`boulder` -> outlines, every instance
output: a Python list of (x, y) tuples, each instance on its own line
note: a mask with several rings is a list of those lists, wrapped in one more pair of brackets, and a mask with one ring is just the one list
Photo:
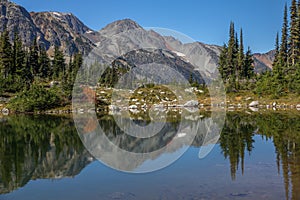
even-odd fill
[(120, 108), (114, 105), (109, 105), (108, 109), (109, 107), (109, 110), (114, 111), (120, 111)]
[(129, 109), (137, 109), (139, 107), (135, 105), (131, 105), (130, 104)]
[(186, 102), (184, 105), (184, 107), (198, 107), (199, 103), (198, 101), (193, 100)]
[(51, 88), (59, 85), (61, 83), (58, 81), (52, 81), (51, 80), (50, 85)]
[(259, 104), (259, 102), (257, 101), (252, 101), (249, 105), (249, 107), (257, 107)]
[(2, 114), (4, 115), (8, 115), (9, 113), (9, 109), (5, 108), (2, 109)]

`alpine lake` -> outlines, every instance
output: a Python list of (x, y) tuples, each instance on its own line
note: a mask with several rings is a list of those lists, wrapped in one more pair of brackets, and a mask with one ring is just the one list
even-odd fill
[[(205, 199), (300, 199), (300, 111), (294, 110), (287, 111), (259, 110), (255, 112), (248, 110), (226, 112), (225, 120), (215, 143), (205, 141), (205, 127), (198, 130), (191, 145), (184, 142), (189, 136), (189, 128), (209, 123), (212, 119), (212, 113), (208, 111), (192, 113), (179, 109), (165, 110), (166, 115), (167, 137), (152, 137), (153, 141), (144, 142), (135, 137), (125, 137), (123, 132), (118, 127), (113, 115), (103, 114), (97, 114), (98, 124), (102, 129), (107, 138), (115, 144), (134, 152), (143, 152), (167, 146), (170, 140), (179, 140), (178, 144), (149, 159), (142, 159), (137, 163), (125, 163), (117, 160), (113, 161), (121, 165), (127, 164), (126, 171), (133, 171), (150, 162), (155, 162), (180, 150), (188, 145), (187, 151), (174, 163), (162, 169), (147, 173), (131, 173), (118, 171), (107, 166), (93, 157), (85, 147), (77, 131), (72, 115), (9, 115), (0, 117), (0, 200), (46, 200), (117, 199), (131, 200), (140, 199), (146, 200)], [(129, 120), (140, 126), (146, 126), (149, 122), (149, 114), (145, 113), (130, 113)], [(199, 152), (203, 146), (211, 146), (211, 150), (205, 157), (199, 157)], [(178, 126), (184, 126), (185, 134), (175, 134)], [(93, 124), (86, 123), (86, 132)], [(127, 115), (123, 121), (128, 121)]]

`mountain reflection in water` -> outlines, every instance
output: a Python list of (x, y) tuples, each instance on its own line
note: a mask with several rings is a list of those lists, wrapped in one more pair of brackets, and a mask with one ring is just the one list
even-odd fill
[[(21, 187), (25, 187), (31, 180), (50, 179), (62, 179), (66, 177), (75, 177), (89, 164), (95, 160), (84, 147), (77, 133), (72, 119), (68, 117), (42, 116), (25, 115), (15, 115), (0, 118), (0, 194), (8, 194)], [(289, 112), (273, 112), (272, 111), (259, 113), (229, 112), (226, 117), (225, 125), (218, 143), (221, 155), (229, 161), (230, 165), (229, 171), (231, 175), (232, 181), (236, 181), (239, 168), (243, 175), (247, 167), (247, 159), (251, 160), (251, 154), (255, 149), (256, 141), (258, 137), (273, 144), (277, 161), (274, 165), (278, 168), (278, 175), (279, 177), (282, 173), (286, 199), (300, 199), (300, 114)], [(175, 135), (165, 135), (165, 137), (153, 137), (152, 140), (140, 140), (122, 133), (118, 128), (112, 116), (107, 115), (103, 115), (99, 117), (99, 124), (105, 131), (106, 136), (113, 142), (123, 148), (126, 148), (131, 151), (149, 151), (160, 148), (168, 143), (170, 139), (174, 139)], [(192, 127), (199, 121), (203, 123), (210, 119), (210, 113), (198, 113), (197, 116), (192, 115), (183, 122), (187, 128)], [(172, 117), (167, 123), (168, 130), (176, 129), (180, 121), (175, 110)], [(192, 147), (198, 148), (203, 145), (204, 136), (202, 133), (207, 130), (201, 130), (195, 137)], [(136, 116), (135, 123), (143, 125), (147, 124), (149, 119), (143, 120), (140, 116)], [(184, 143), (180, 143), (175, 149), (168, 149), (168, 152), (173, 152), (181, 148)], [(139, 167), (128, 163), (128, 167), (132, 169)], [(141, 159), (139, 164), (142, 165), (146, 160)], [(199, 169), (203, 172), (206, 169)], [(158, 156), (151, 159), (156, 159)]]

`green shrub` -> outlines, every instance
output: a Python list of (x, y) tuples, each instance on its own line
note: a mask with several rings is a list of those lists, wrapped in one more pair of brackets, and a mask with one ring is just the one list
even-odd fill
[(15, 111), (24, 112), (43, 111), (49, 109), (54, 108), (60, 105), (61, 105), (61, 99), (57, 94), (55, 90), (51, 89), (47, 90), (42, 86), (36, 85), (32, 85), (30, 89), (20, 93), (13, 99), (9, 102), (8, 108), (9, 108)]

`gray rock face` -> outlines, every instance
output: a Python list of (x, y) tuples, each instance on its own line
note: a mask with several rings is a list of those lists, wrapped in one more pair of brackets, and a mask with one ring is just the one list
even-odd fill
[(71, 55), (78, 51), (88, 53), (94, 45), (84, 34), (87, 32), (92, 33), (93, 31), (86, 26), (77, 18), (73, 15), (68, 13), (50, 12), (42, 12), (36, 13), (32, 12), (31, 16), (36, 26), (45, 34), (45, 38), (50, 44), (50, 50), (53, 50), (53, 46), (58, 46), (65, 50), (65, 54)]
[(271, 50), (271, 51), (262, 54), (258, 53), (254, 54), (253, 56), (255, 68), (255, 72), (260, 73), (267, 71), (272, 70), (272, 65), (275, 58), (275, 50)]
[(194, 80), (201, 84), (205, 82), (204, 81), (199, 72), (194, 70), (194, 66), (189, 63), (185, 61), (174, 53), (170, 51), (159, 49), (139, 49), (141, 50), (136, 50), (129, 52), (123, 56), (122, 56), (115, 60), (112, 64), (114, 67), (123, 68), (130, 68), (138, 66), (147, 65), (151, 63), (148, 68), (148, 70), (151, 70), (151, 65), (153, 70), (152, 74), (151, 71), (147, 73), (146, 77), (150, 77), (157, 78), (156, 82), (159, 82), (159, 80), (167, 80), (168, 83), (172, 82), (175, 77), (177, 77), (176, 74), (172, 75), (172, 70), (166, 71), (163, 73), (158, 73), (157, 67), (166, 66), (166, 70), (169, 67), (175, 71), (176, 71), (183, 75), (186, 80), (190, 80), (189, 79), (192, 74)]
[(99, 31), (100, 34), (103, 35), (111, 36), (114, 35), (127, 31), (131, 30), (132, 29), (142, 29), (142, 27), (134, 21), (130, 19), (126, 19), (122, 20), (118, 20), (114, 22), (109, 24)]
[(12, 40), (14, 33), (16, 29), (19, 33), (23, 41), (26, 45), (30, 45), (36, 36), (38, 40), (39, 44), (43, 44), (44, 45), (48, 48), (49, 46), (49, 42), (45, 40), (44, 35), (36, 26), (33, 21), (30, 15), (25, 8), (22, 7), (18, 5), (8, 1), (1, 1), (0, 4), (0, 31), (3, 32), (5, 28), (10, 32), (10, 37)]
[(10, 33), (10, 38), (13, 39), (14, 32), (16, 29), (25, 45), (30, 46), (35, 38), (37, 38), (39, 44), (45, 47), (51, 53), (56, 45), (62, 48), (67, 55), (71, 55), (79, 51), (87, 54), (94, 46), (93, 42), (88, 38), (89, 34), (92, 39), (95, 32), (86, 26), (77, 18), (73, 15), (68, 13), (50, 12), (41, 12), (37, 13), (33, 12), (29, 13), (26, 9), (14, 3), (7, 1), (0, 1), (0, 33), (6, 28)]

